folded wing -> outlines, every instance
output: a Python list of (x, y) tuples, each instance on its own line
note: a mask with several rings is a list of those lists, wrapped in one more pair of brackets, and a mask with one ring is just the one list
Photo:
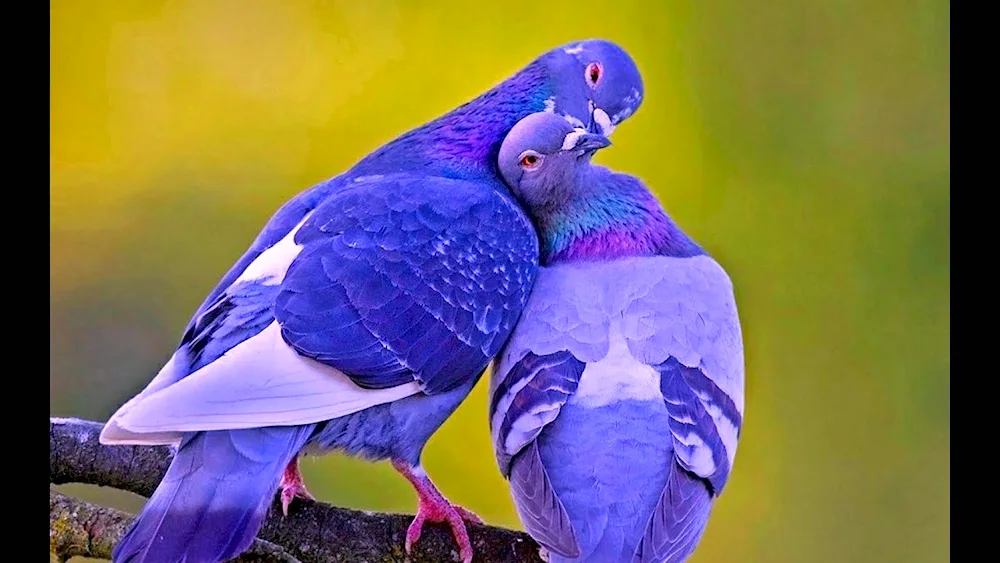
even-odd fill
[(108, 423), (103, 440), (119, 443), (161, 443), (178, 439), (178, 432), (311, 423), (331, 419), (420, 392), (437, 393), (481, 373), (508, 335), (526, 299), (535, 271), (537, 244), (529, 223), (508, 199), (476, 182), (395, 175), (362, 179), (338, 190), (236, 276), (233, 284), (200, 310), (173, 360), (174, 372), (125, 405)]
[(664, 271), (663, 278), (641, 301), (642, 307), (634, 309), (635, 349), (649, 360), (660, 376), (660, 390), (668, 413), (669, 429), (674, 453), (666, 484), (633, 559), (634, 563), (682, 562), (692, 553), (706, 526), (712, 503), (725, 487), (732, 468), (742, 421), (744, 378), (742, 337), (731, 284), (725, 272), (708, 256), (700, 256), (675, 262)]
[(586, 364), (566, 351), (540, 356), (529, 351), (503, 374), (491, 398), (490, 408), (491, 428), (494, 438), (494, 448), (501, 471), (510, 481), (512, 494), (522, 522), (533, 537), (551, 551), (570, 557), (579, 556), (580, 548), (568, 515), (551, 484), (540, 456), (536, 439), (546, 425), (552, 422), (577, 388)]

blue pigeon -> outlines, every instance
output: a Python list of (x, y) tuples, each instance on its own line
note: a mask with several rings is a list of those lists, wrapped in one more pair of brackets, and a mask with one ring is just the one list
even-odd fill
[(500, 171), (539, 229), (542, 265), (527, 304), (510, 339), (499, 354), (491, 377), (489, 411), (492, 440), (499, 467), (509, 483), (516, 510), (527, 531), (549, 552), (549, 563), (574, 562), (676, 563), (691, 555), (705, 528), (712, 505), (725, 486), (733, 464), (745, 404), (742, 336), (731, 281), (719, 264), (676, 226), (640, 180), (590, 163), (593, 153), (611, 144), (607, 137), (576, 128), (554, 115), (539, 113), (527, 117), (511, 129), (498, 155)]
[(448, 523), (466, 563), (473, 552), (463, 520), (480, 522), (473, 514), (448, 502), (421, 467), (421, 454), (426, 442), (468, 394), (509, 335), (526, 301), (538, 270), (538, 239), (530, 221), (514, 200), (495, 167), (499, 147), (510, 128), (529, 113), (547, 111), (568, 123), (607, 133), (639, 109), (644, 89), (636, 64), (622, 48), (605, 40), (587, 40), (550, 50), (483, 95), (377, 149), (346, 172), (306, 190), (280, 208), (193, 315), (174, 354), (152, 381), (109, 418), (100, 437), (103, 444), (172, 444), (177, 449), (169, 470), (113, 553), (114, 562), (223, 561), (244, 553), (256, 535), (279, 488), (284, 511), (294, 497), (310, 498), (298, 469), (298, 455), (338, 451), (370, 460), (388, 460), (416, 489), (420, 506), (406, 536), (406, 551), (418, 540), (425, 521)]

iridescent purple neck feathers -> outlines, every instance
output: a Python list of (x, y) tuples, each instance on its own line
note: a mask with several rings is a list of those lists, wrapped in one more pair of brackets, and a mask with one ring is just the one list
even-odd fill
[(391, 141), (358, 163), (351, 171), (352, 175), (432, 169), (447, 177), (464, 178), (495, 174), (496, 157), (504, 137), (517, 121), (531, 113), (544, 110), (552, 91), (543, 61), (539, 59), (485, 93), (448, 113)]
[(635, 256), (652, 256), (656, 255), (687, 257), (705, 254), (704, 250), (681, 230), (668, 216), (656, 198), (636, 177), (615, 173), (603, 167), (589, 166), (582, 169), (578, 180), (580, 189), (574, 190), (567, 200), (532, 211), (542, 243), (541, 261), (543, 265), (559, 262), (605, 260)]

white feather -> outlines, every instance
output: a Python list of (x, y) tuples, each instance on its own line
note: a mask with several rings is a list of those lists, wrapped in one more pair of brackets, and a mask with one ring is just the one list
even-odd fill
[(176, 352), (166, 363), (148, 385), (135, 396), (130, 399), (111, 416), (103, 428), (99, 438), (99, 443), (107, 445), (157, 445), (176, 442), (180, 436), (173, 433), (135, 435), (118, 425), (118, 420), (141, 400), (153, 393), (170, 385), (178, 380), (180, 374), (176, 369)]
[[(497, 443), (501, 426), (514, 399), (518, 392), (528, 385), (532, 380), (532, 378), (525, 378), (516, 382), (499, 400), (491, 422), (491, 432), (492, 438), (495, 444)], [(494, 381), (500, 381), (506, 378), (509, 374), (509, 367), (504, 367), (504, 376), (495, 378)], [(509, 362), (510, 358), (507, 358), (507, 366), (511, 365)], [(515, 453), (508, 451), (508, 453)], [(498, 368), (494, 367), (494, 370)]]
[(309, 213), (283, 238), (263, 252), (254, 260), (253, 260), (233, 283), (235, 284), (245, 281), (259, 280), (263, 285), (276, 285), (281, 283), (288, 269), (292, 262), (302, 250), (303, 246), (295, 243), (294, 238), (298, 231), (311, 214)]
[(503, 446), (506, 453), (513, 456), (526, 444), (537, 435), (541, 428), (553, 421), (559, 413), (562, 404), (545, 403), (536, 406), (513, 421), (509, 432)]
[(599, 361), (588, 363), (582, 375), (576, 391), (568, 401), (572, 404), (577, 404), (589, 408), (596, 408), (623, 400), (652, 401), (658, 402), (663, 400), (660, 388), (660, 374), (653, 368), (639, 361), (632, 355), (620, 329), (620, 319), (614, 319), (609, 328), (609, 348), (606, 356)]
[[(162, 389), (176, 382), (182, 374), (177, 372), (175, 366), (175, 357), (172, 356), (150, 383), (137, 395), (125, 403), (111, 416), (101, 433), (100, 442), (104, 444), (127, 444), (152, 445), (175, 442), (179, 439), (179, 435), (173, 432), (167, 433), (146, 433), (139, 435), (124, 429), (118, 421), (141, 400), (158, 390)], [(303, 247), (294, 242), (295, 235), (311, 214), (310, 212), (282, 239), (264, 251), (253, 261), (247, 267), (232, 284), (255, 280), (265, 285), (276, 285), (281, 283), (288, 268)]]
[(712, 450), (702, 439), (698, 434), (691, 432), (685, 436), (681, 436), (676, 432), (671, 431), (671, 433), (680, 445), (678, 455), (683, 461), (687, 463), (691, 471), (702, 477), (707, 477), (715, 473), (716, 467)]
[(118, 412), (102, 434), (102, 443), (175, 443), (183, 432), (308, 424), (337, 418), (412, 395), (420, 391), (418, 384), (413, 382), (386, 389), (372, 390), (359, 387), (340, 371), (300, 355), (285, 343), (280, 334), (280, 326), (274, 322), (257, 335), (237, 345), (220, 358), (168, 387), (135, 398)]
[(725, 448), (730, 467), (733, 466), (737, 447), (738, 437), (738, 431), (734, 423), (728, 417), (724, 415), (719, 407), (712, 402), (704, 400), (700, 393), (699, 396), (706, 410), (715, 423), (716, 429)]

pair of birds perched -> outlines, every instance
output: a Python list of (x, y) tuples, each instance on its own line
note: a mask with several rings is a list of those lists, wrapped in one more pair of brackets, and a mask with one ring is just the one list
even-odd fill
[(488, 413), (496, 455), (526, 530), (550, 552), (550, 561), (682, 562), (693, 551), (732, 466), (743, 409), (742, 345), (731, 285), (724, 271), (672, 222), (640, 180), (590, 164), (594, 152), (610, 144), (607, 136), (639, 108), (645, 90), (633, 58), (611, 41), (587, 40), (552, 49), (485, 94), (379, 148), (346, 172), (303, 192), (283, 206), (196, 311), (175, 353), (151, 382), (110, 417), (100, 437), (104, 444), (173, 444), (177, 449), (167, 474), (112, 554), (115, 562), (227, 561), (248, 549), (279, 489), (284, 510), (295, 497), (311, 498), (298, 471), (298, 456), (338, 451), (372, 460), (387, 459), (416, 488), (419, 510), (405, 535), (409, 552), (426, 521), (448, 523), (465, 563), (473, 558), (465, 523), (480, 519), (443, 497), (419, 464), (425, 443), (469, 393), (495, 357)]

